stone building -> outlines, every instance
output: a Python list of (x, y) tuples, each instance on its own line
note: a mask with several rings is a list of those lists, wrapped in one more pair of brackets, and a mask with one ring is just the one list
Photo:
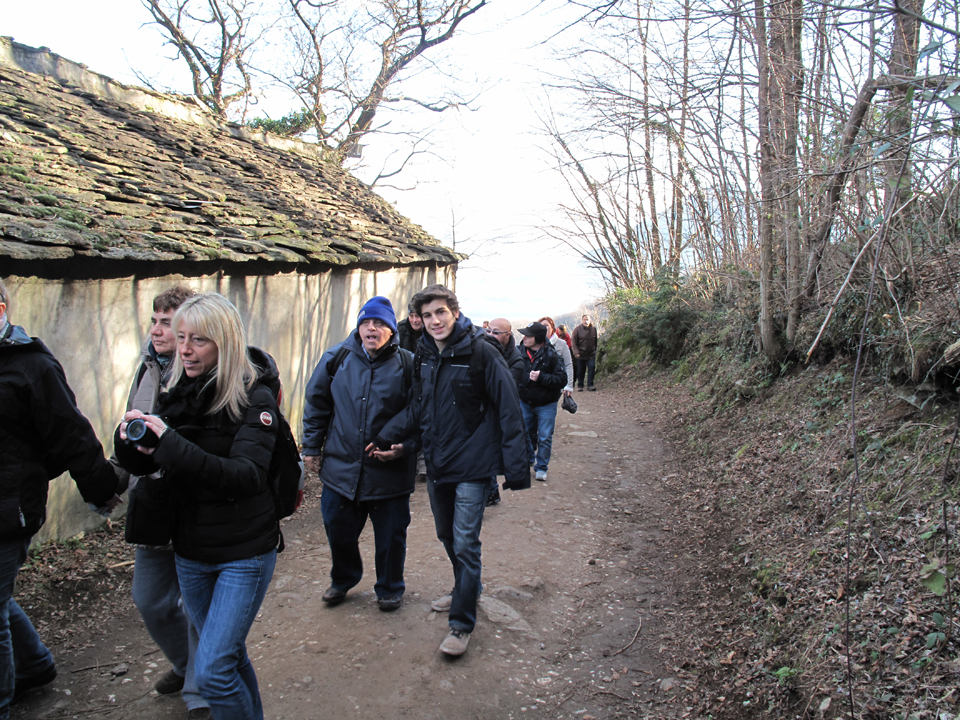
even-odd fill
[[(125, 86), (47, 51), (0, 38), (0, 273), (12, 294), (11, 320), (45, 341), (62, 362), (80, 404), (109, 451), (152, 311), (152, 297), (177, 282), (227, 295), (243, 314), (251, 341), (276, 357), (284, 385), (284, 411), (298, 428), (304, 386), (323, 350), (346, 337), (363, 302), (375, 294), (390, 297), (402, 319), (408, 299), (421, 287), (438, 281), (453, 286), (459, 256), (439, 243), (347, 172), (325, 160), (317, 146), (252, 132), (234, 124), (220, 124), (187, 100)], [(47, 525), (40, 538), (68, 536), (95, 525), (100, 518), (87, 511), (68, 476), (52, 482)]]

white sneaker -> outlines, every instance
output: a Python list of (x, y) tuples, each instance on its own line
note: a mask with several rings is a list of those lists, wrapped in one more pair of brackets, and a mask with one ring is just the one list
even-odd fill
[(449, 612), (452, 605), (452, 592), (435, 600), (431, 604), (431, 609), (436, 612)]
[(447, 655), (456, 657), (464, 654), (468, 647), (471, 633), (452, 629), (440, 646), (440, 651)]
[(538, 481), (546, 481), (547, 477), (547, 472), (544, 470), (537, 470), (535, 474), (535, 479)]

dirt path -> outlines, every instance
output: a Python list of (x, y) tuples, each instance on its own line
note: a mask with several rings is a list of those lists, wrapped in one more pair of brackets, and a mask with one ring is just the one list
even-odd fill
[[(379, 612), (372, 587), (372, 528), (367, 528), (362, 539), (368, 575), (341, 606), (327, 609), (319, 599), (328, 582), (329, 557), (316, 500), (284, 527), (288, 544), (247, 645), (260, 681), (267, 717), (275, 720), (314, 718), (552, 718), (669, 717), (683, 710), (675, 701), (681, 685), (670, 657), (673, 644), (667, 627), (682, 573), (670, 539), (672, 517), (667, 498), (660, 495), (658, 480), (671, 473), (671, 452), (656, 435), (656, 415), (636, 394), (623, 388), (575, 395), (581, 410), (574, 416), (560, 411), (548, 481), (521, 493), (504, 493), (503, 503), (487, 510), (482, 535), (485, 588), (478, 625), (467, 654), (456, 662), (445, 659), (437, 649), (446, 632), (446, 616), (431, 612), (429, 602), (452, 587), (451, 567), (434, 532), (427, 496), (422, 484), (413, 496), (404, 606), (394, 614)], [(83, 637), (72, 636), (58, 645), (53, 627), (85, 617), (82, 597), (72, 611), (43, 630), (58, 660), (60, 675), (48, 690), (38, 691), (14, 709), (11, 718), (109, 717), (154, 720), (186, 717), (182, 701), (150, 692), (155, 679), (169, 667), (144, 631), (129, 596), (129, 567), (124, 567), (115, 592), (119, 616), (111, 623), (94, 623)]]

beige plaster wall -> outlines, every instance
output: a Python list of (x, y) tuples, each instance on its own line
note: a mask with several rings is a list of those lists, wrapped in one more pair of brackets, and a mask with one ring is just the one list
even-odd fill
[[(356, 315), (364, 302), (375, 295), (384, 295), (392, 300), (399, 319), (405, 318), (408, 299), (422, 287), (437, 282), (455, 286), (455, 266), (398, 268), (382, 271), (336, 269), (317, 275), (284, 274), (254, 277), (168, 277), (145, 279), (76, 280), (62, 281), (15, 277), (4, 278), (12, 299), (11, 320), (33, 336), (41, 338), (61, 362), (82, 412), (88, 417), (109, 454), (112, 450), (113, 431), (122, 414), (141, 346), (147, 335), (154, 296), (179, 281), (200, 291), (218, 291), (235, 303), (246, 325), (250, 343), (268, 351), (277, 361), (284, 387), (283, 410), (294, 428), (299, 428), (305, 386), (323, 351), (345, 338), (355, 327)], [(98, 526), (102, 518), (88, 511), (68, 475), (52, 480), (46, 525), (37, 536), (37, 540), (69, 537)]]

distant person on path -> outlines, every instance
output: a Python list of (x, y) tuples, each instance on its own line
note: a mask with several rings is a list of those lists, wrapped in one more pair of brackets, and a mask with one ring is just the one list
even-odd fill
[[(398, 324), (398, 335), (400, 347), (414, 354), (418, 343), (423, 334), (423, 319), (413, 309), (412, 299), (408, 303), (408, 318)], [(425, 483), (426, 477), (426, 466), (422, 451), (418, 451), (416, 459), (416, 481)]]
[(322, 485), (321, 510), (331, 553), (331, 584), (321, 599), (331, 607), (342, 602), (350, 589), (359, 583), (364, 572), (358, 541), (369, 516), (373, 526), (375, 543), (376, 594), (381, 611), (394, 611), (401, 606), (405, 588), (404, 575), (407, 529), (410, 523), (410, 496), (415, 487), (416, 440), (409, 440), (373, 459), (371, 443), (389, 420), (409, 405), (413, 395), (413, 356), (398, 345), (394, 310), (388, 298), (378, 296), (368, 301), (358, 313), (356, 332), (327, 351), (321, 358), (307, 386), (304, 411), (303, 453), (306, 466), (319, 474)]
[(520, 353), (524, 369), (524, 374), (519, 391), (527, 441), (528, 463), (534, 466), (536, 481), (546, 481), (552, 446), (552, 441), (556, 420), (557, 402), (562, 395), (566, 380), (566, 373), (561, 359), (547, 339), (547, 327), (541, 323), (535, 322), (518, 331), (524, 336)]
[[(237, 309), (222, 295), (210, 292), (186, 299), (174, 315), (173, 328), (178, 343), (170, 378), (151, 415), (135, 409), (127, 413), (117, 431), (116, 454), (121, 465), (132, 474), (146, 476), (160, 470), (174, 497), (173, 547), (184, 605), (200, 636), (194, 663), (198, 689), (210, 706), (214, 718), (262, 720), (264, 713), (256, 675), (246, 649), (246, 639), (257, 615), (274, 572), (280, 533), (270, 474), (279, 423), (278, 414), (279, 375), (272, 358), (257, 348), (247, 347), (244, 327)], [(141, 418), (156, 440), (134, 446), (126, 442), (130, 421)]]
[(438, 649), (453, 658), (466, 652), (477, 618), (477, 605), (481, 590), (481, 528), (490, 479), (504, 469), (506, 489), (520, 490), (530, 487), (529, 471), (524, 456), (522, 418), (514, 380), (498, 351), (460, 310), (456, 295), (443, 285), (432, 285), (415, 295), (413, 305), (424, 320), (425, 332), (418, 349), (415, 392), (412, 404), (381, 432), (377, 447), (395, 447), (412, 429), (420, 433), (428, 471), (427, 485), (438, 538), (443, 544), (454, 570), (453, 592), (431, 603), (436, 612), (449, 612), (449, 633)]
[(585, 374), (587, 381), (587, 390), (595, 391), (594, 381), (597, 346), (597, 329), (591, 322), (590, 315), (583, 315), (581, 324), (576, 327), (572, 334), (572, 344), (571, 348), (576, 364), (576, 381), (579, 391), (583, 391)]
[(547, 338), (555, 349), (562, 360), (565, 371), (567, 377), (567, 381), (563, 391), (565, 395), (572, 395), (575, 378), (575, 374), (573, 361), (570, 349), (562, 340), (559, 336), (553, 319), (549, 316), (545, 316), (538, 321), (547, 328), (548, 333)]
[[(166, 481), (159, 472), (145, 477), (132, 476), (118, 466), (122, 485), (129, 484), (128, 508), (125, 525), (125, 539), (136, 545), (132, 597), (151, 637), (173, 666), (153, 686), (160, 695), (181, 692), (187, 708), (189, 720), (200, 720), (211, 717), (208, 704), (199, 693), (194, 674), (194, 662), (199, 636), (183, 608), (172, 541), (173, 529), (173, 503)], [(142, 348), (140, 362), (129, 394), (126, 411), (135, 409), (148, 414), (153, 412), (162, 386), (169, 378), (177, 343), (172, 324), (175, 313), (182, 303), (197, 293), (188, 287), (175, 286), (155, 297), (149, 335)], [(117, 464), (115, 455), (110, 461)]]
[(59, 362), (39, 339), (29, 337), (22, 327), (14, 325), (9, 320), (10, 297), (4, 284), (0, 281), (0, 720), (8, 719), (11, 706), (31, 690), (51, 683), (58, 676), (54, 658), (13, 596), (16, 577), (27, 556), (31, 538), (45, 523), (49, 481), (69, 470), (83, 498), (105, 516), (119, 503), (117, 474), (107, 459), (89, 421), (82, 415)]
[[(490, 326), (488, 333), (498, 341), (501, 353), (518, 387), (523, 373), (523, 364), (513, 335), (511, 323), (506, 318), (497, 318), (490, 321)], [(487, 506), (497, 505), (501, 500), (497, 478), (493, 477), (491, 481), (487, 502)], [(503, 474), (502, 468), (500, 474)]]
[(502, 355), (519, 387), (523, 372), (523, 365), (518, 348), (514, 340), (511, 323), (506, 318), (496, 318), (490, 322), (490, 333), (499, 343)]
[(421, 317), (412, 310), (412, 301), (408, 305), (408, 314), (407, 318), (397, 324), (397, 334), (400, 347), (412, 353), (415, 352), (417, 344), (422, 336), (423, 324)]
[(557, 327), (557, 334), (560, 338), (564, 340), (567, 345), (569, 350), (572, 346), (572, 339), (566, 325), (562, 324)]

